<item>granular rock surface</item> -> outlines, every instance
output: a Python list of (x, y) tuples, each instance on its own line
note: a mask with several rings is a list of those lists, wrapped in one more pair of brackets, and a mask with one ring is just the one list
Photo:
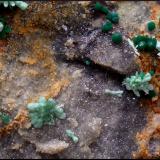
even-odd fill
[[(8, 135), (1, 137), (0, 146), (0, 159), (7, 158), (11, 159), (20, 158), (40, 159), (73, 158), (95, 158), (93, 159), (102, 158), (132, 158), (132, 153), (137, 150), (137, 146), (135, 142), (136, 133), (142, 130), (146, 122), (145, 109), (140, 106), (139, 100), (133, 93), (126, 90), (122, 84), (123, 78), (139, 69), (134, 59), (136, 58), (134, 50), (129, 44), (127, 40), (129, 32), (134, 32), (138, 24), (149, 18), (149, 6), (153, 3), (139, 2), (108, 2), (106, 3), (111, 10), (116, 10), (120, 15), (120, 24), (114, 26), (113, 31), (106, 33), (102, 33), (99, 26), (105, 22), (105, 18), (101, 15), (94, 15), (93, 10), (93, 2), (71, 1), (61, 2), (55, 1), (45, 2), (29, 2), (29, 8), (25, 11), (15, 10), (12, 15), (9, 11), (2, 13), (8, 15), (9, 22), (12, 26), (12, 34), (5, 40), (0, 40), (0, 99), (1, 104), (0, 109), (8, 113), (13, 119), (21, 108), (26, 108), (27, 104), (31, 102), (35, 102), (41, 96), (48, 98), (53, 98), (59, 103), (64, 105), (64, 110), (67, 116), (65, 120), (57, 120), (55, 125), (46, 125), (42, 128), (38, 129), (32, 127), (29, 119), (22, 128), (19, 127), (15, 129)], [(122, 32), (123, 37), (123, 41), (121, 45), (116, 45), (111, 42), (111, 34), (116, 31)], [(105, 89), (116, 90), (123, 90), (122, 97), (113, 96), (105, 94)], [(79, 143), (74, 143), (66, 134), (66, 129), (71, 129), (79, 139)], [(135, 11), (137, 15), (141, 15), (142, 21), (132, 16)], [(127, 11), (132, 6), (131, 12)], [(140, 6), (144, 6), (141, 11)], [(147, 16), (143, 19), (144, 14)], [(124, 17), (132, 17), (127, 19)], [(124, 18), (126, 22), (123, 24)]]

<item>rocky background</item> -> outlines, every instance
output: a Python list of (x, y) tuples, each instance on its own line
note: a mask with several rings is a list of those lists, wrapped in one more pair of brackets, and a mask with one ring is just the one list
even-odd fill
[[(33, 2), (29, 2), (29, 8), (25, 11), (16, 10), (7, 12), (3, 10), (2, 14), (6, 15), (12, 27), (12, 32), (7, 40), (0, 40), (0, 96), (1, 108), (7, 112), (14, 118), (21, 108), (26, 108), (27, 104), (36, 100), (41, 96), (52, 97), (56, 99), (59, 103), (64, 104), (64, 109), (67, 115), (66, 120), (57, 121), (56, 125), (45, 126), (41, 129), (33, 129), (28, 121), (23, 128), (19, 128), (2, 138), (0, 142), (0, 158), (76, 158), (131, 158), (133, 152), (137, 150), (137, 146), (135, 142), (136, 133), (140, 131), (144, 126), (146, 122), (145, 109), (140, 106), (139, 99), (131, 92), (126, 91), (125, 87), (122, 86), (122, 82), (125, 77), (138, 70), (138, 66), (135, 61), (135, 53), (133, 49), (129, 44), (127, 40), (130, 35), (137, 34), (141, 25), (150, 20), (150, 6), (157, 2), (131, 1), (104, 2), (111, 10), (115, 10), (119, 13), (120, 21), (119, 25), (114, 25), (114, 29), (108, 33), (102, 33), (101, 27), (105, 20), (104, 16), (96, 14), (93, 8), (93, 2), (81, 1), (73, 1), (61, 2), (55, 1)], [(117, 46), (111, 42), (111, 34), (115, 31), (120, 31), (123, 35), (123, 43)], [(66, 129), (72, 129), (79, 138), (79, 144), (74, 144), (65, 134)], [(118, 90), (123, 90), (124, 93), (122, 97), (109, 96), (104, 93), (105, 89)]]

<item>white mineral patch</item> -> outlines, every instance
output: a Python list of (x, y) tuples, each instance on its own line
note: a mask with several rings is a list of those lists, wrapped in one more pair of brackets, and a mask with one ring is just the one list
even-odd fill
[(60, 152), (61, 152), (69, 147), (69, 144), (64, 141), (61, 141), (57, 139), (53, 139), (53, 140), (48, 141), (50, 142), (40, 143), (35, 143), (36, 147), (36, 151), (39, 152), (54, 155), (52, 154), (56, 154)]
[(0, 32), (2, 32), (2, 31), (4, 27), (4, 26), (2, 22), (0, 22)]

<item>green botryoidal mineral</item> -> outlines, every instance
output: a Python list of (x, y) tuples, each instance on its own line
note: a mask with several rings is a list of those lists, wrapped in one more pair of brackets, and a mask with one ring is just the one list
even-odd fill
[(117, 24), (119, 21), (119, 17), (118, 13), (114, 12), (108, 12), (107, 16), (106, 14), (106, 19), (110, 20), (112, 23)]
[(117, 44), (121, 43), (122, 41), (122, 34), (118, 32), (114, 33), (112, 35), (112, 41)]
[(102, 13), (107, 14), (108, 14), (109, 11), (107, 7), (103, 6), (102, 5), (101, 11)]
[(52, 99), (48, 99), (47, 101), (44, 97), (40, 97), (38, 102), (36, 103), (29, 103), (27, 107), (29, 111), (29, 115), (31, 120), (32, 125), (36, 128), (41, 128), (43, 125), (48, 124), (54, 124), (55, 120), (58, 119), (65, 119), (66, 115), (64, 112), (64, 110)]
[(144, 51), (146, 49), (147, 45), (148, 44), (144, 41), (140, 41), (138, 45), (137, 44), (137, 49), (141, 51)]
[(153, 31), (156, 27), (155, 23), (152, 21), (151, 21), (147, 23), (147, 27), (148, 31)]
[(111, 22), (107, 21), (102, 27), (102, 31), (105, 32), (107, 32), (113, 29), (113, 26)]
[(109, 11), (107, 7), (103, 6), (101, 3), (97, 2), (96, 1), (95, 7), (94, 5), (95, 10), (99, 11), (105, 14), (108, 14)]
[(138, 35), (134, 37), (132, 38), (134, 39), (132, 39), (135, 46), (137, 45), (142, 41), (146, 42), (148, 38), (148, 36)]
[(105, 6), (98, 2), (97, 1), (94, 7), (95, 10), (98, 11), (99, 11), (105, 14), (106, 15), (106, 19), (110, 20), (112, 23), (117, 24), (119, 21), (119, 17), (118, 13), (109, 11), (109, 9)]
[(7, 34), (11, 32), (11, 27), (7, 25), (7, 24), (4, 18), (0, 18), (0, 37), (1, 39), (6, 38)]
[(143, 51), (141, 50), (146, 51), (154, 51), (156, 49), (157, 45), (157, 40), (154, 38), (142, 35), (137, 35), (139, 36), (136, 36), (132, 39), (135, 46), (138, 50)]
[(147, 50), (150, 51), (154, 51), (152, 50), (156, 49), (157, 40), (154, 38), (150, 39), (149, 39), (147, 43)]
[(103, 6), (101, 3), (97, 2), (96, 3), (94, 7), (95, 10), (100, 11), (101, 11), (101, 10)]
[(150, 73), (146, 73), (146, 74), (143, 72), (139, 72), (141, 73), (136, 72), (136, 74), (132, 76), (127, 78), (123, 81), (123, 85), (125, 85), (127, 89), (127, 90), (131, 90), (133, 91), (135, 95), (139, 97), (140, 95), (140, 91), (142, 91), (146, 93), (144, 94), (149, 94), (149, 92), (153, 90), (153, 87), (150, 83), (149, 85), (149, 81), (150, 81), (152, 77)]
[(11, 120), (10, 116), (4, 113), (1, 113), (0, 111), (0, 118), (2, 122), (2, 123), (6, 125), (9, 124)]
[(15, 7), (16, 6), (22, 10), (26, 10), (28, 6), (29, 5), (25, 2), (21, 1), (0, 1), (0, 5), (1, 3), (5, 8), (10, 7)]
[(75, 133), (70, 130), (66, 130), (66, 132), (67, 136), (71, 138), (74, 143), (78, 143), (79, 139), (75, 134)]

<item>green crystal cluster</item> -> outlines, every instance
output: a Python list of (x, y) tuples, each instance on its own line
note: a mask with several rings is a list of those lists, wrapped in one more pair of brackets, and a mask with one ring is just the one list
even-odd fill
[(146, 74), (143, 72), (139, 72), (141, 73), (136, 72), (136, 74), (131, 76), (131, 77), (126, 78), (123, 82), (123, 85), (125, 85), (127, 89), (127, 90), (131, 90), (133, 91), (135, 95), (139, 97), (140, 95), (140, 91), (142, 91), (146, 93), (144, 94), (149, 94), (150, 91), (153, 91), (153, 87), (150, 83), (149, 85), (149, 81), (150, 81), (152, 77), (150, 73), (146, 73)]
[(113, 26), (111, 22), (107, 21), (102, 27), (102, 31), (105, 32), (107, 32), (113, 29)]
[(150, 37), (146, 35), (147, 36), (141, 35), (137, 35), (139, 36), (136, 36), (132, 39), (135, 46), (139, 51), (154, 51), (156, 48), (157, 44), (157, 40), (154, 38)]
[(147, 23), (147, 27), (148, 31), (153, 31), (156, 27), (155, 23), (152, 21), (151, 21)]
[(0, 18), (0, 37), (1, 39), (6, 38), (7, 34), (11, 32), (11, 27), (7, 25), (7, 24), (4, 18)]
[(55, 120), (58, 119), (65, 119), (66, 115), (64, 112), (64, 110), (52, 99), (50, 99), (46, 100), (45, 97), (40, 97), (38, 102), (36, 103), (29, 103), (27, 107), (29, 111), (29, 115), (31, 120), (32, 125), (36, 128), (41, 128), (43, 125), (48, 124), (54, 124)]
[[(108, 32), (112, 30), (113, 28), (113, 24), (115, 24), (119, 23), (119, 17), (118, 13), (114, 12), (112, 12), (105, 6), (98, 2), (97, 1), (94, 7), (95, 10), (98, 11), (99, 11), (105, 14), (106, 16), (107, 21), (106, 22), (102, 27), (101, 30), (102, 28), (102, 32)], [(112, 42), (115, 42), (113, 43), (118, 44), (122, 42), (122, 34), (120, 33), (112, 33)]]
[[(25, 2), (21, 1), (0, 1), (0, 6), (2, 6), (2, 5), (6, 8), (11, 7), (9, 8), (15, 7), (16, 7), (16, 6), (22, 10), (26, 10), (28, 6), (29, 5)], [(1, 38), (6, 38), (7, 34), (11, 32), (11, 30), (10, 26), (7, 25), (5, 20), (3, 19), (5, 18), (0, 18), (0, 38), (3, 39)]]
[(4, 113), (0, 112), (0, 118), (2, 122), (2, 123), (6, 125), (10, 123), (11, 119), (10, 116)]
[(112, 42), (116, 43), (117, 44), (121, 43), (122, 41), (122, 34), (118, 32), (116, 32), (112, 34)]
[(106, 19), (110, 20), (112, 23), (117, 24), (119, 21), (119, 15), (115, 12), (108, 12), (107, 16), (106, 14)]
[(25, 2), (21, 1), (0, 1), (0, 5), (1, 3), (5, 8), (10, 7), (15, 7), (16, 6), (22, 10), (26, 10), (28, 6), (29, 5)]
[(106, 15), (106, 19), (112, 22), (112, 23), (117, 24), (119, 21), (119, 15), (115, 12), (108, 11), (110, 10), (105, 6), (104, 7), (101, 3), (97, 2), (96, 3), (94, 8), (96, 8), (94, 9), (101, 12), (105, 14)]
[(94, 5), (95, 10), (99, 11), (103, 13), (108, 14), (109, 11), (107, 7), (103, 6), (101, 3), (97, 2), (96, 1), (95, 7)]
[(79, 139), (76, 135), (75, 137), (75, 133), (70, 130), (66, 130), (66, 132), (67, 136), (71, 138), (74, 143), (76, 143), (80, 140)]

